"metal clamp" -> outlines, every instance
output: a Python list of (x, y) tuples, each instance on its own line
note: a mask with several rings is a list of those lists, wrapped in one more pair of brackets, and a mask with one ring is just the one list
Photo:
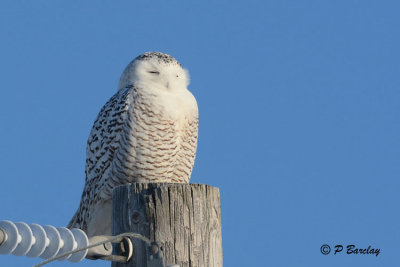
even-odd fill
[[(131, 259), (133, 252), (133, 246), (131, 240), (127, 237), (121, 237), (111, 242), (101, 243), (113, 237), (107, 236), (100, 235), (102, 236), (94, 236), (89, 238), (89, 244), (103, 243), (99, 245), (89, 249), (86, 258), (94, 260), (99, 259), (118, 262), (126, 263)], [(114, 249), (119, 248), (117, 249), (121, 252), (120, 255), (113, 255), (113, 244), (115, 245)]]
[[(131, 259), (133, 252), (133, 246), (130, 238), (126, 237), (121, 237), (111, 242), (103, 242), (113, 237), (110, 236), (94, 236), (89, 239), (89, 244), (103, 243), (99, 245), (91, 248), (87, 252), (86, 258), (94, 260), (99, 259), (110, 261), (126, 263)], [(155, 242), (149, 243), (151, 244), (146, 243), (147, 265), (149, 267), (180, 267), (177, 264), (165, 266), (164, 263), (163, 252), (163, 248)], [(113, 255), (113, 249), (119, 252), (118, 255)]]

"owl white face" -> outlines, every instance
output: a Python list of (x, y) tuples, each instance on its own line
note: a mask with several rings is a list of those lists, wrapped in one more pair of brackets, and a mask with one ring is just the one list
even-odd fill
[(121, 77), (118, 89), (121, 89), (131, 85), (137, 86), (141, 89), (148, 90), (164, 90), (173, 91), (186, 89), (189, 83), (189, 76), (187, 71), (183, 69), (177, 61), (172, 57), (163, 53), (149, 52), (151, 53), (146, 53), (138, 57), (127, 66)]

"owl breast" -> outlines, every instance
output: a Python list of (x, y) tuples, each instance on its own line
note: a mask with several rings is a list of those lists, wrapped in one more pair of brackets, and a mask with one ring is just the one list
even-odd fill
[(110, 183), (105, 193), (109, 195), (114, 187), (121, 184), (136, 182), (168, 182), (185, 183), (189, 182), (194, 162), (197, 140), (197, 130), (198, 124), (197, 105), (194, 101), (195, 106), (186, 104), (191, 101), (190, 96), (183, 94), (160, 93), (154, 94), (132, 88), (131, 94), (127, 94), (129, 106), (119, 139), (119, 148), (115, 153), (109, 173)]

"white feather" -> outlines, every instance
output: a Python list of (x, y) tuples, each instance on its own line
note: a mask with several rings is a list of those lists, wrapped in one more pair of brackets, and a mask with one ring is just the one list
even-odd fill
[(79, 227), (90, 235), (111, 234), (111, 194), (113, 188), (124, 183), (139, 182), (188, 182), (193, 167), (197, 143), (198, 115), (197, 101), (187, 88), (189, 84), (189, 75), (174, 58), (168, 55), (156, 52), (150, 52), (139, 56), (128, 65), (121, 76), (117, 92), (105, 105), (100, 112), (94, 124), (88, 140), (86, 170), (86, 182), (79, 209), (71, 221), (68, 227)]

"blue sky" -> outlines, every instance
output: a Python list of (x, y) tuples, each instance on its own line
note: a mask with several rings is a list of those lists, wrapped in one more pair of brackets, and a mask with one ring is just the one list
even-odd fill
[[(200, 112), (200, 123), (198, 152), (191, 182), (214, 185), (221, 189), (224, 266), (398, 266), (400, 262), (400, 193), (400, 144), (399, 5), (397, 1), (158, 1), (22, 1), (7, 0), (0, 3), (0, 143), (1, 219), (62, 226), (68, 222), (78, 206), (83, 186), (86, 141), (93, 122), (102, 105), (114, 94), (122, 70), (136, 56), (147, 51), (161, 51), (173, 55), (191, 72), (190, 89), (197, 99)], [(361, 248), (373, 247), (382, 249), (380, 255), (321, 255), (320, 246), (325, 243), (332, 246), (353, 244)], [(0, 257), (0, 266), (31, 266), (41, 260), (9, 255)], [(79, 263), (59, 262), (52, 266), (110, 266), (107, 262), (84, 261)]]

